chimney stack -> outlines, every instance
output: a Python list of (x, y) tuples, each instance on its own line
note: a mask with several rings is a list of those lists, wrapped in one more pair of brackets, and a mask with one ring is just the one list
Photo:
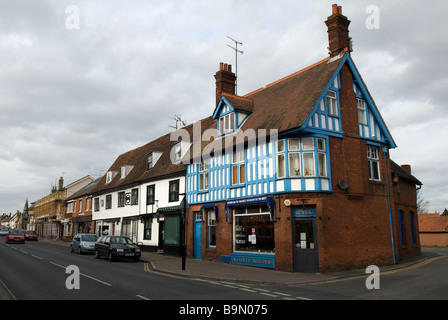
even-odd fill
[(63, 178), (62, 176), (59, 180), (59, 190), (57, 191), (62, 191), (63, 189)]
[(336, 4), (332, 4), (332, 15), (328, 17), (325, 23), (328, 27), (329, 51), (330, 57), (336, 56), (343, 51), (347, 52), (351, 52), (351, 39), (349, 36), (349, 32), (348, 28), (351, 21), (348, 20), (342, 13), (342, 7)]
[(223, 93), (235, 94), (236, 84), (236, 75), (232, 71), (231, 65), (220, 62), (220, 68), (218, 72), (214, 76), (216, 80), (216, 105), (218, 105), (220, 99)]

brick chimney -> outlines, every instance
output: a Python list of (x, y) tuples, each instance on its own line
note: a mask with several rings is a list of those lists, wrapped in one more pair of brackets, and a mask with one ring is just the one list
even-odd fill
[(235, 94), (236, 82), (236, 75), (232, 71), (231, 65), (225, 64), (221, 61), (219, 71), (215, 74), (216, 84), (216, 104), (217, 106), (222, 95), (222, 93), (226, 93)]
[(348, 27), (351, 21), (348, 20), (342, 13), (342, 7), (336, 4), (332, 4), (332, 15), (328, 17), (325, 23), (328, 27), (329, 49), (330, 58), (336, 56), (342, 51), (351, 52), (351, 39), (349, 36), (349, 32)]
[(63, 181), (64, 183), (63, 178), (64, 177), (60, 177), (59, 182), (58, 180), (59, 186), (58, 191), (62, 191), (63, 189)]

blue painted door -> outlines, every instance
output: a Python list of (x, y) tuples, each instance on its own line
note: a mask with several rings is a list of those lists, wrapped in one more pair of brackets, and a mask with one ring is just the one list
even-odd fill
[(194, 234), (194, 258), (197, 259), (201, 259), (201, 255), (202, 243), (201, 238), (202, 240), (202, 215), (200, 212), (196, 212), (198, 213), (195, 213)]

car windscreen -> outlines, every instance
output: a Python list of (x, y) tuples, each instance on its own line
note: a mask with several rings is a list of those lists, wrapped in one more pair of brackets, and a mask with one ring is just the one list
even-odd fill
[(133, 244), (133, 243), (129, 238), (125, 237), (113, 237), (115, 238), (111, 238), (111, 243), (122, 244)]
[(98, 238), (94, 235), (82, 235), (81, 237), (81, 241), (91, 242), (95, 242), (97, 239)]

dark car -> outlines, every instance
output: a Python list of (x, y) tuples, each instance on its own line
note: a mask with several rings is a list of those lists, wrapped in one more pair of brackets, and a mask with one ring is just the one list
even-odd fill
[(38, 236), (35, 231), (33, 231), (27, 230), (29, 231), (25, 231), (24, 235), (26, 240), (33, 240), (37, 241), (38, 240)]
[(24, 244), (25, 242), (25, 237), (23, 232), (19, 230), (11, 229), (6, 237), (6, 243), (20, 243)]
[(115, 259), (130, 259), (136, 261), (140, 259), (141, 252), (139, 247), (135, 244), (128, 237), (120, 236), (101, 236), (95, 244), (94, 255), (95, 253), (95, 258), (99, 258), (103, 256), (107, 257), (109, 261), (113, 261)]

